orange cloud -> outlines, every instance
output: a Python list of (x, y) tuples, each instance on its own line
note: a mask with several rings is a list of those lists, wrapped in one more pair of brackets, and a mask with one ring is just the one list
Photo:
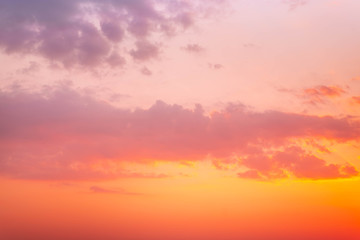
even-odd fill
[(276, 151), (272, 152), (272, 156), (268, 156), (262, 153), (247, 156), (243, 161), (243, 165), (247, 167), (251, 170), (239, 174), (240, 177), (253, 178), (264, 180), (283, 178), (287, 177), (290, 173), (298, 178), (313, 179), (328, 179), (352, 177), (358, 175), (358, 171), (352, 166), (347, 164), (343, 165), (335, 164), (328, 164), (326, 161), (308, 153), (299, 147), (289, 147), (282, 151)]
[(360, 104), (360, 96), (356, 96), (352, 97), (352, 99), (353, 103), (358, 104)]
[(343, 95), (343, 94), (347, 92), (342, 88), (338, 86), (333, 86), (319, 85), (319, 86), (311, 88), (307, 88), (303, 90), (301, 94), (298, 95), (301, 97), (307, 99), (307, 102), (315, 105), (320, 103), (324, 103), (326, 99), (339, 97)]

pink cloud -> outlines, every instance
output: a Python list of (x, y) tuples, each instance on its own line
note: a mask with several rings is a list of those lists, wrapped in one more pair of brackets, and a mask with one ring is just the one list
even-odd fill
[(348, 164), (331, 164), (296, 146), (296, 139), (326, 139), (336, 142), (345, 142), (360, 139), (360, 123), (350, 118), (323, 117), (274, 111), (262, 112), (253, 112), (242, 106), (231, 104), (224, 110), (214, 112), (207, 116), (199, 104), (193, 109), (186, 109), (178, 105), (170, 105), (159, 101), (148, 109), (137, 109), (133, 111), (126, 109), (120, 109), (85, 95), (81, 95), (67, 88), (60, 88), (48, 92), (46, 96), (22, 92), (1, 92), (0, 97), (0, 170), (1, 174), (22, 178), (57, 179), (91, 179), (125, 177), (161, 177), (165, 175), (143, 175), (127, 171), (111, 163), (129, 162), (174, 161), (201, 161), (209, 156), (215, 159), (232, 159), (231, 163), (253, 170), (243, 177), (255, 176), (255, 171), (265, 179), (284, 178), (290, 174), (296, 177), (312, 179), (350, 177), (357, 174), (357, 170)]

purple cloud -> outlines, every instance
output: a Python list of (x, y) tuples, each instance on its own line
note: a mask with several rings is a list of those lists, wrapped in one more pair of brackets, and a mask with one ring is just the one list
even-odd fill
[(139, 41), (137, 42), (136, 43), (136, 49), (134, 49), (130, 51), (130, 55), (136, 60), (143, 61), (158, 57), (159, 53), (159, 48), (158, 46), (147, 41)]
[[(0, 0), (0, 49), (6, 53), (11, 54), (20, 53), (24, 54), (39, 55), (51, 61), (61, 63), (66, 67), (81, 66), (96, 66), (106, 63), (113, 65), (118, 62), (121, 67), (125, 61), (108, 61), (116, 48), (125, 39), (135, 42), (137, 48), (129, 53), (137, 60), (147, 60), (158, 53), (157, 47), (150, 40), (154, 34), (175, 35), (194, 24), (195, 19), (200, 15), (205, 15), (206, 9), (216, 7), (222, 2), (212, 1), (197, 1), (191, 2), (183, 0), (175, 0), (171, 1), (163, 0), (158, 1), (152, 0), (60, 0)], [(126, 57), (127, 52), (118, 52), (117, 54)]]

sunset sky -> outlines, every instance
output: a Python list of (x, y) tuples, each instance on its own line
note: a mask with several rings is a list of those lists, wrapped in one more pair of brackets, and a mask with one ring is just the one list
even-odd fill
[(360, 1), (356, 0), (0, 0), (0, 240), (313, 240), (358, 240), (360, 234)]

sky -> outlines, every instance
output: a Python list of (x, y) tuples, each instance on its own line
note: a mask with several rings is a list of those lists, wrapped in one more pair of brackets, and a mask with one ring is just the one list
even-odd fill
[(360, 234), (360, 30), (359, 1), (351, 0), (87, 0), (0, 0), (0, 239), (9, 240), (75, 239), (134, 240), (300, 240), (305, 239), (356, 240)]

